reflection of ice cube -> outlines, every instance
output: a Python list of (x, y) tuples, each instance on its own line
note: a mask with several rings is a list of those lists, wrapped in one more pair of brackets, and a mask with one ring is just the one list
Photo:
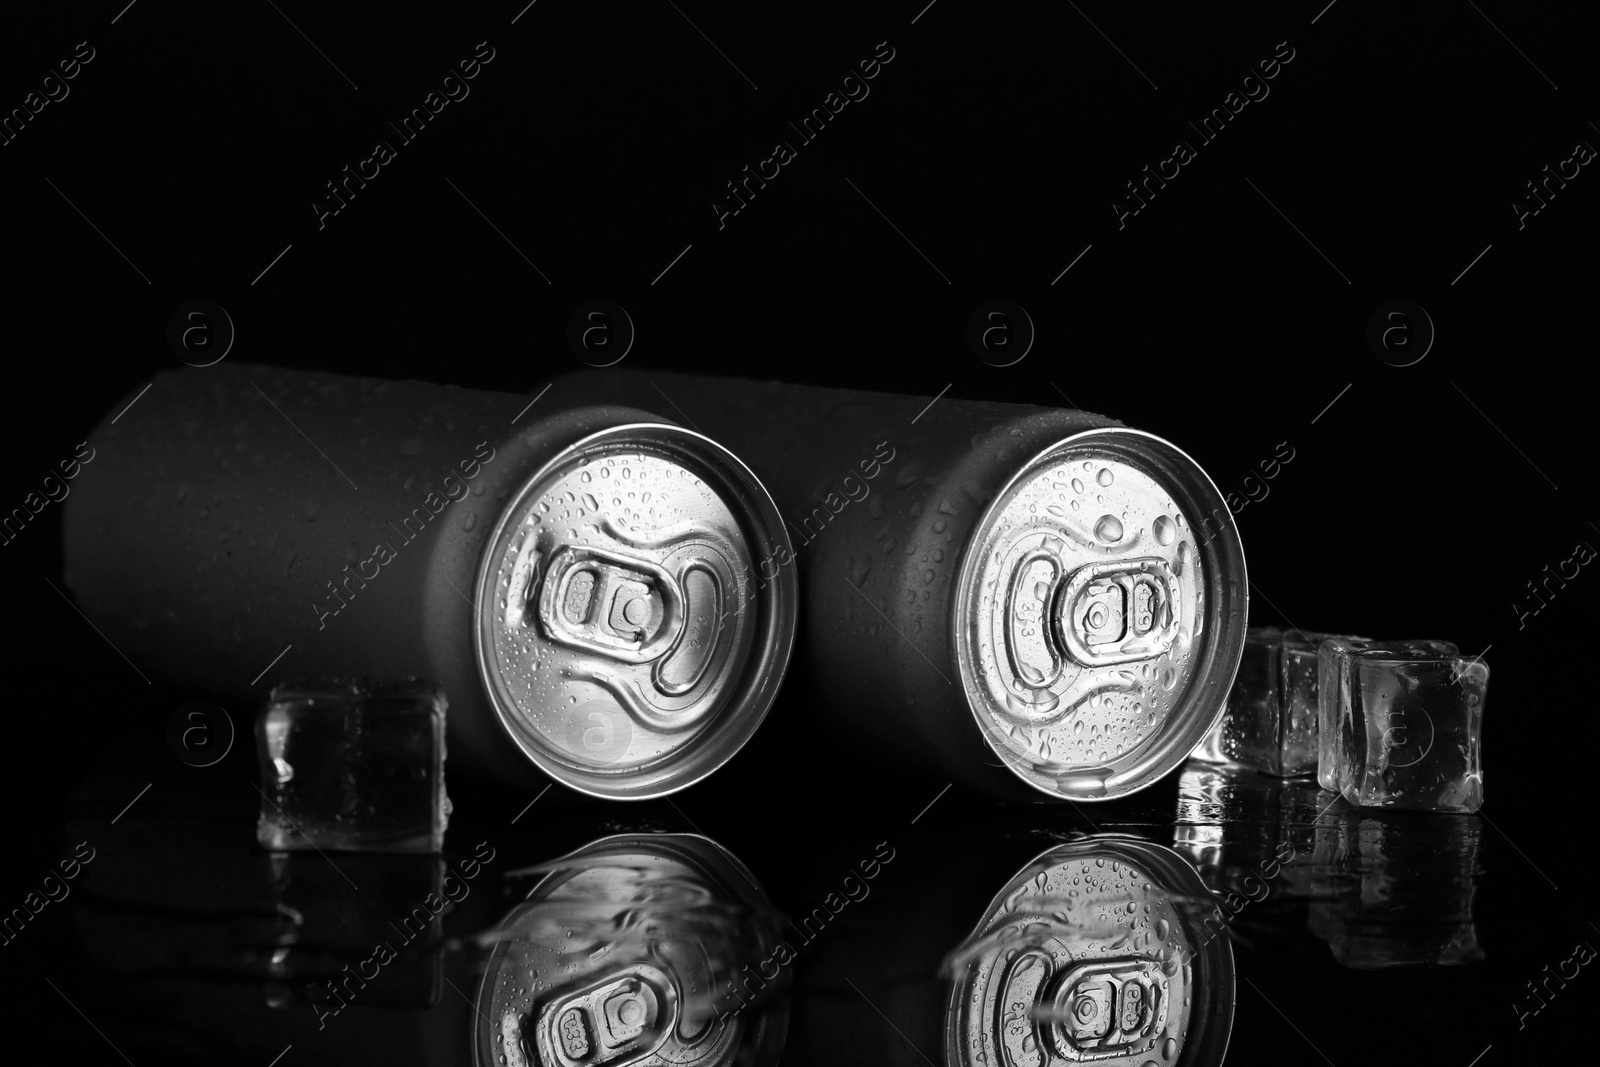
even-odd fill
[(1215, 767), (1196, 761), (1185, 765), (1179, 778), (1173, 847), (1194, 865), (1212, 893), (1260, 899), (1263, 884), (1273, 897), (1305, 897), (1310, 895), (1311, 861), (1318, 829), (1328, 822), (1327, 807), (1333, 800), (1308, 779), (1283, 779), (1236, 767)]
[(257, 837), (262, 847), (275, 851), (307, 849), (392, 852), (437, 852), (441, 849), (449, 807), (443, 775), (446, 700), (442, 689), (432, 683), (416, 679), (384, 684), (353, 680), (276, 686), (256, 725), (263, 797)]
[(340, 996), (352, 992), (338, 984), (348, 973), (373, 967), (375, 945), (381, 942), (395, 954), (382, 964), (383, 979), (359, 991), (358, 1003), (372, 1007), (425, 1008), (438, 1002), (442, 981), (441, 919), (425, 902), (441, 899), (445, 868), (439, 855), (343, 854), (330, 864), (329, 857), (305, 851), (258, 856), (258, 868), (266, 871), (278, 913), (291, 923), (279, 938), (269, 966), (275, 984), (267, 990), (268, 1002), (276, 1007), (320, 1005), (326, 1010), (337, 1007)]
[(1317, 893), (1308, 918), (1311, 930), (1329, 944), (1335, 958), (1346, 967), (1365, 970), (1392, 967), (1458, 965), (1482, 960), (1473, 917), (1480, 829), (1477, 819), (1465, 816), (1419, 819), (1346, 809), (1340, 813), (1335, 831), (1317, 844)]
[(1322, 689), (1319, 716), (1325, 728), (1331, 720), (1335, 731), (1320, 746), (1319, 780), (1325, 775), (1348, 802), (1363, 806), (1466, 812), (1476, 811), (1483, 799), (1479, 743), (1488, 669), (1481, 661), (1461, 659), (1455, 646), (1438, 640), (1352, 646), (1330, 641), (1321, 646)]
[[(1283, 778), (1314, 772), (1318, 758), (1317, 645), (1329, 635), (1267, 627), (1248, 629), (1242, 657), (1223, 715), (1192, 756), (1198, 760), (1237, 764)], [(1337, 638), (1343, 641), (1360, 641), (1364, 638)]]

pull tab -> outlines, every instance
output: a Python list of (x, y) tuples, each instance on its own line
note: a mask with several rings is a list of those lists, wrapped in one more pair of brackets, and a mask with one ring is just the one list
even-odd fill
[(1156, 556), (1089, 565), (1074, 573), (1057, 598), (1056, 632), (1068, 653), (1082, 665), (1107, 665), (1151, 658), (1168, 651), (1178, 634), (1177, 583), (1166, 561)]
[(545, 634), (552, 640), (630, 664), (648, 663), (660, 657), (672, 647), (684, 622), (684, 595), (680, 584), (670, 573), (652, 563), (593, 547), (565, 546), (553, 555), (543, 577), (538, 602), (538, 615)]
[(1134, 1046), (1149, 1042), (1159, 1019), (1160, 974), (1154, 960), (1134, 958), (1123, 958), (1083, 963), (1065, 972), (1054, 985), (1052, 1008), (1045, 1013), (1054, 1020), (1052, 1035), (1059, 1054), (1071, 1060), (1097, 1059), (1128, 1051)]
[(678, 1000), (670, 980), (661, 971), (647, 964), (637, 964), (549, 1003), (540, 1013), (536, 1036), (541, 1063), (563, 1067), (593, 1067), (626, 1058), (630, 1063), (648, 1054), (674, 1026)]

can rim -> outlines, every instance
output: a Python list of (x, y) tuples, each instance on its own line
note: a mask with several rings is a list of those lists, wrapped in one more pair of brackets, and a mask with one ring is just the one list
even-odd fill
[(581, 794), (606, 800), (652, 800), (692, 787), (723, 766), (749, 741), (769, 713), (790, 662), (797, 628), (798, 583), (792, 567), (779, 567), (777, 576), (766, 581), (766, 594), (756, 599), (758, 624), (755, 642), (736, 688), (702, 735), (687, 742), (685, 748), (699, 757), (688, 764), (672, 763), (647, 772), (656, 784), (626, 789), (635, 776), (589, 775), (554, 761), (514, 726), (493, 665), (484, 635), (501, 558), (498, 549), (540, 484), (578, 453), (612, 441), (623, 442), (642, 431), (677, 439), (703, 475), (716, 479), (717, 489), (739, 521), (752, 551), (773, 543), (791, 559), (794, 553), (780, 513), (766, 488), (745, 463), (723, 445), (701, 433), (664, 420), (653, 422), (632, 421), (610, 426), (570, 442), (528, 474), (503, 507), (483, 547), (473, 592), (473, 647), (478, 679), (502, 734), (544, 775)]
[[(974, 535), (966, 540), (956, 582), (949, 637), (968, 710), (985, 745), (1008, 771), (1034, 790), (1058, 800), (1077, 802), (1107, 802), (1145, 789), (1183, 763), (1226, 712), (1226, 701), (1243, 653), (1250, 589), (1245, 558), (1231, 508), (1201, 465), (1172, 442), (1149, 432), (1121, 426), (1108, 426), (1081, 431), (1059, 439), (1032, 453), (992, 495), (973, 527)], [(975, 698), (969, 663), (976, 662), (968, 635), (967, 608), (987, 546), (980, 547), (983, 536), (1012, 493), (1050, 455), (1075, 446), (1120, 440), (1130, 445), (1139, 459), (1156, 466), (1175, 501), (1185, 501), (1184, 514), (1226, 515), (1220, 530), (1194, 550), (1205, 562), (1206, 624), (1197, 645), (1197, 665), (1183, 700), (1176, 704), (1166, 726), (1182, 725), (1180, 730), (1166, 729), (1102, 766), (1122, 768), (1104, 776), (1071, 772), (1056, 778), (998, 748), (995, 730)], [(1073, 780), (1092, 777), (1097, 787), (1073, 792)]]
[[(626, 846), (643, 850), (650, 848), (669, 853), (680, 862), (692, 861), (702, 872), (714, 875), (733, 886), (738, 884), (726, 874), (736, 873), (759, 894), (754, 902), (771, 907), (771, 902), (763, 888), (747, 865), (729, 849), (714, 838), (699, 832), (679, 832), (623, 831), (600, 836), (564, 853), (548, 864), (559, 864), (566, 860), (602, 856)], [(532, 901), (535, 895), (567, 867), (553, 865), (529, 889), (520, 903)], [(719, 868), (718, 864), (726, 865), (726, 870)], [(702, 854), (702, 847), (710, 850)]]

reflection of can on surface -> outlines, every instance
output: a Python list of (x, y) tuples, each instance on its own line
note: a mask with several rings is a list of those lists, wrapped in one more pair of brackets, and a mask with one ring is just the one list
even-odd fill
[(698, 433), (638, 410), (613, 406), (573, 408), (557, 394), (543, 399), (539, 419), (526, 419), (527, 398), (506, 394), (226, 364), (158, 375), (146, 395), (95, 430), (96, 463), (84, 468), (65, 507), (67, 580), (80, 607), (131, 662), (209, 692), (259, 701), (279, 675), (423, 676), (444, 684), (450, 697), (450, 754), (525, 780), (534, 769), (591, 795), (628, 799), (662, 795), (698, 781), (732, 756), (761, 723), (784, 673), (793, 637), (796, 585), (790, 574), (758, 587), (741, 579), (753, 562), (789, 548), (782, 520), (761, 484), (732, 453)]
[[(795, 537), (805, 581), (810, 668), (845, 737), (872, 752), (891, 753), (987, 789), (1019, 795), (1018, 780), (1045, 794), (1083, 801), (1135, 792), (1182, 762), (1220, 713), (1240, 656), (1248, 598), (1243, 552), (1226, 502), (1199, 466), (1178, 448), (1157, 437), (1081, 411), (868, 393), (609, 370), (576, 374), (559, 382), (570, 394), (639, 404), (665, 394), (694, 424), (738, 450), (772, 489)], [(792, 568), (788, 552), (759, 561), (755, 581), (777, 581)]]
[(938, 849), (902, 847), (866, 898), (845, 908), (803, 951), (794, 986), (795, 1013), (785, 1067), (863, 1063), (895, 1067), (1054, 1067), (1077, 1062), (1186, 1067), (1210, 1067), (1222, 1061), (1231, 1030), (1235, 994), (1229, 937), (1206, 923), (1211, 898), (1188, 862), (1165, 846), (1127, 835), (1025, 831), (1014, 823), (982, 818), (950, 828)]
[(728, 992), (745, 967), (764, 957), (779, 940), (773, 907), (742, 863), (710, 840), (693, 835), (619, 835), (600, 839), (535, 871), (544, 876), (487, 937), (493, 945), (477, 994), (474, 1057), (480, 1067), (586, 1067), (604, 1064), (677, 1064), (701, 1067), (761, 1066), (775, 1064), (785, 1042), (788, 1002), (773, 995), (748, 1006)]
[(1099, 835), (1051, 848), (1022, 869), (1001, 889), (967, 942), (948, 957), (945, 970), (952, 981), (945, 1011), (945, 1054), (947, 1064), (1044, 1064), (1087, 1061), (1108, 1064), (1220, 1064), (1229, 1042), (1234, 1002), (1232, 947), (1201, 924), (1195, 902), (1209, 896), (1193, 868), (1170, 850), (1129, 836)]

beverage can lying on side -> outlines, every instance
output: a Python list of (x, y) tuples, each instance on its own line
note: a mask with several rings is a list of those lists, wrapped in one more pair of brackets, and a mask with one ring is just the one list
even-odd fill
[(246, 707), (259, 706), (280, 678), (317, 676), (422, 677), (446, 688), (451, 772), (484, 770), (529, 785), (549, 778), (596, 797), (639, 800), (681, 790), (719, 768), (750, 738), (771, 705), (787, 666), (795, 629), (797, 584), (791, 571), (758, 586), (741, 580), (753, 562), (790, 549), (784, 523), (764, 487), (734, 454), (712, 439), (647, 411), (599, 401), (582, 407), (561, 400), (229, 363), (160, 373), (146, 392), (118, 403), (90, 436), (98, 454), (74, 484), (64, 515), (66, 582), (78, 607), (136, 668)]

